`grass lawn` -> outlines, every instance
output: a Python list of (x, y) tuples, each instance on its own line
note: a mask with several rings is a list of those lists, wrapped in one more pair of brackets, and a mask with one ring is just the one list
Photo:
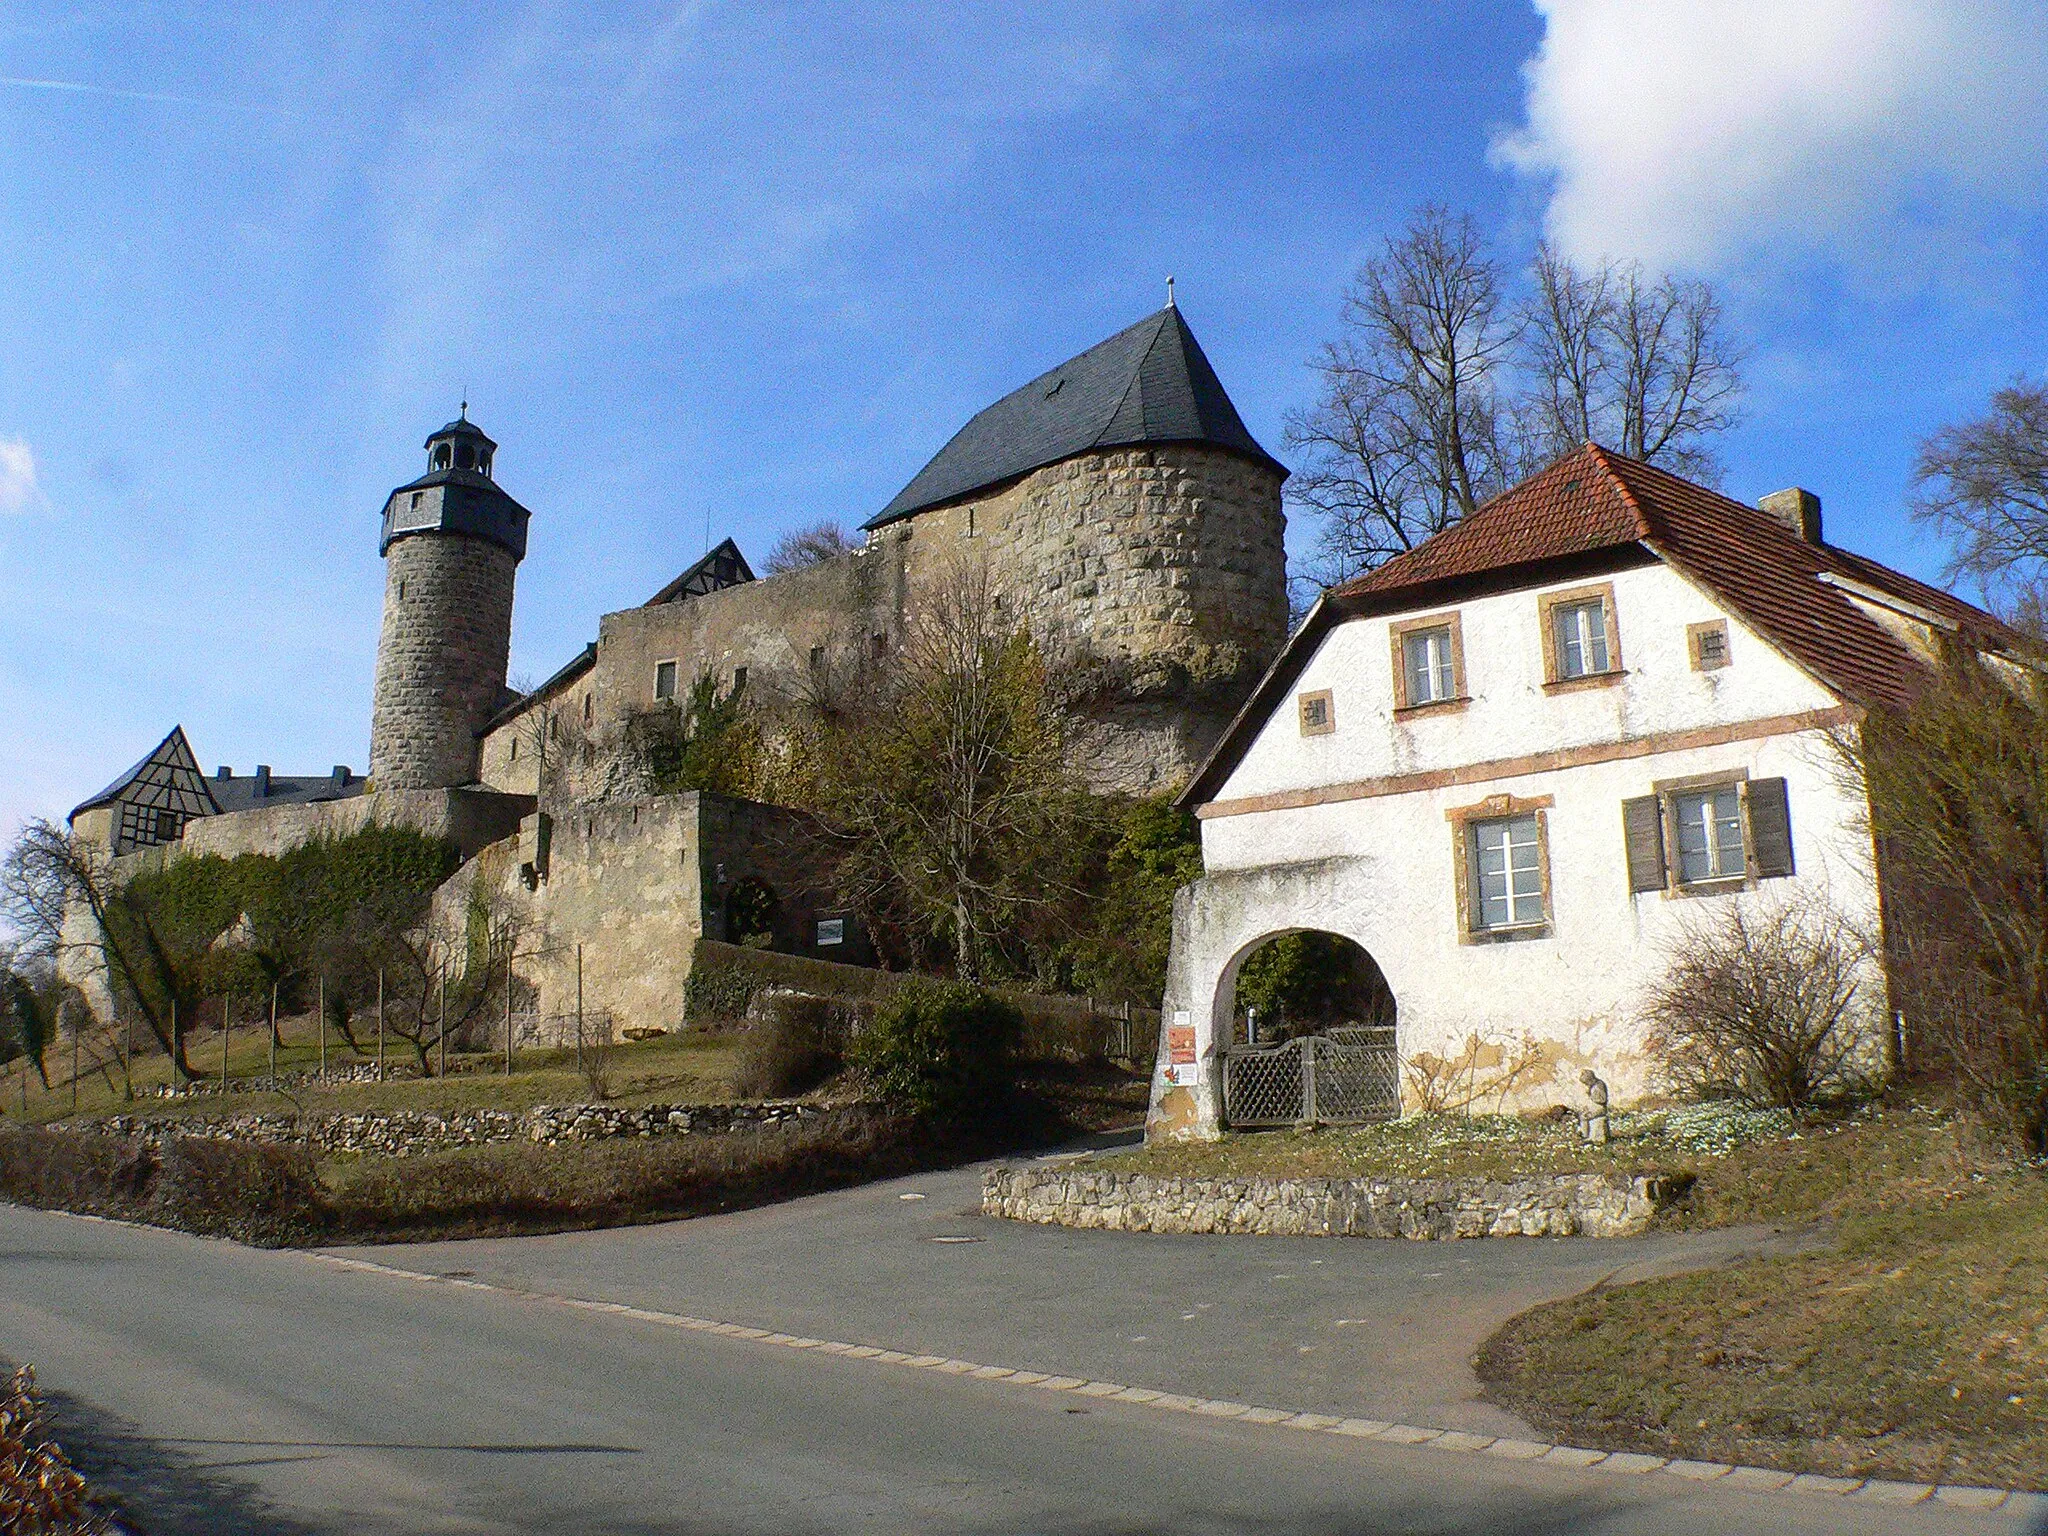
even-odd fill
[(1577, 1443), (1836, 1474), (2048, 1488), (2048, 1179), (2039, 1168), (1999, 1167), (1974, 1154), (1957, 1126), (1924, 1111), (1896, 1108), (1790, 1139), (1754, 1143), (1706, 1166), (1687, 1204), (1667, 1219), (1683, 1224), (1832, 1222), (1834, 1241), (1826, 1250), (1592, 1292), (1523, 1314), (1487, 1343), (1478, 1365), (1493, 1398), (1554, 1436)]
[[(290, 1087), (287, 1092), (247, 1091), (159, 1099), (152, 1090), (173, 1080), (169, 1061), (160, 1054), (136, 1056), (130, 1066), (135, 1095), (127, 1101), (119, 1058), (97, 1067), (82, 1054), (75, 1113), (82, 1117), (127, 1112), (155, 1115), (200, 1114), (272, 1112), (317, 1114), (402, 1109), (439, 1113), (487, 1107), (522, 1110), (541, 1103), (589, 1102), (597, 1097), (587, 1076), (576, 1070), (574, 1048), (518, 1050), (509, 1080), (503, 1073), (503, 1055), (450, 1053), (448, 1077)], [(611, 1046), (603, 1058), (609, 1101), (629, 1106), (657, 1102), (722, 1102), (736, 1098), (731, 1082), (739, 1051), (736, 1036), (691, 1033)], [(69, 1040), (54, 1046), (44, 1059), (53, 1087), (45, 1091), (31, 1066), (17, 1060), (0, 1073), (0, 1112), (20, 1122), (26, 1076), (27, 1123), (41, 1124), (73, 1116)], [(226, 1064), (231, 1078), (252, 1084), (266, 1080), (271, 1062), (267, 1024), (230, 1030)], [(314, 1071), (319, 1066), (318, 1034), (311, 1018), (280, 1022), (279, 1074)], [(195, 1034), (188, 1042), (188, 1059), (210, 1078), (221, 1072), (221, 1036), (218, 1030)], [(330, 1069), (374, 1063), (374, 1055), (358, 1056), (330, 1034), (327, 1059)], [(401, 1041), (387, 1041), (386, 1067), (416, 1071), (417, 1058)]]

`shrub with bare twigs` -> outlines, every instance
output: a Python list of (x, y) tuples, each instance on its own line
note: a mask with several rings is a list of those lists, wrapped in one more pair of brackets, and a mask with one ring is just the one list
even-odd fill
[(1689, 922), (1675, 948), (1668, 971), (1645, 1001), (1650, 1047), (1671, 1089), (1688, 1098), (1740, 1098), (1754, 1104), (1799, 1109), (1856, 1084), (1875, 1033), (1874, 1009), (1866, 985), (1869, 947), (1834, 910), (1818, 902), (1793, 900), (1762, 907), (1731, 901), (1714, 916)]

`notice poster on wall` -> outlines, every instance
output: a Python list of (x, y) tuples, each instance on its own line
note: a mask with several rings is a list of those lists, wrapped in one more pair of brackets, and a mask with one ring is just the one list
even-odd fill
[(1192, 1086), (1196, 1083), (1198, 1070), (1197, 1058), (1196, 1033), (1187, 1011), (1175, 1011), (1167, 1032), (1168, 1067), (1167, 1072), (1169, 1082), (1176, 1086)]

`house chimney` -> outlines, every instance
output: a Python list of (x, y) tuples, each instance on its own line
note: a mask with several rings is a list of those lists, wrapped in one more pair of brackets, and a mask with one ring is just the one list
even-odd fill
[(269, 785), (271, 770), (269, 765), (258, 765), (254, 772), (254, 783), (253, 796), (257, 799), (266, 798), (269, 792)]
[(352, 779), (352, 769), (347, 765), (335, 765), (332, 770), (333, 781), (337, 787), (347, 787)]
[(221, 781), (231, 781), (233, 776), (231, 767), (227, 765), (222, 765), (217, 768), (216, 778)]
[(1817, 494), (1803, 488), (1794, 487), (1762, 496), (1758, 504), (1759, 509), (1778, 520), (1805, 542), (1816, 545), (1823, 544), (1821, 500)]

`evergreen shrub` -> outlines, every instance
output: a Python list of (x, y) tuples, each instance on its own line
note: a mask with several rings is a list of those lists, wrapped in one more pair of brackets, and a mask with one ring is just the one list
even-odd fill
[(871, 1022), (853, 1040), (848, 1057), (880, 1097), (933, 1120), (956, 1121), (999, 1104), (1011, 1085), (1011, 1061), (1022, 1026), (1017, 1008), (987, 991), (963, 984), (934, 982), (919, 978), (908, 980), (891, 996), (879, 1003)]

